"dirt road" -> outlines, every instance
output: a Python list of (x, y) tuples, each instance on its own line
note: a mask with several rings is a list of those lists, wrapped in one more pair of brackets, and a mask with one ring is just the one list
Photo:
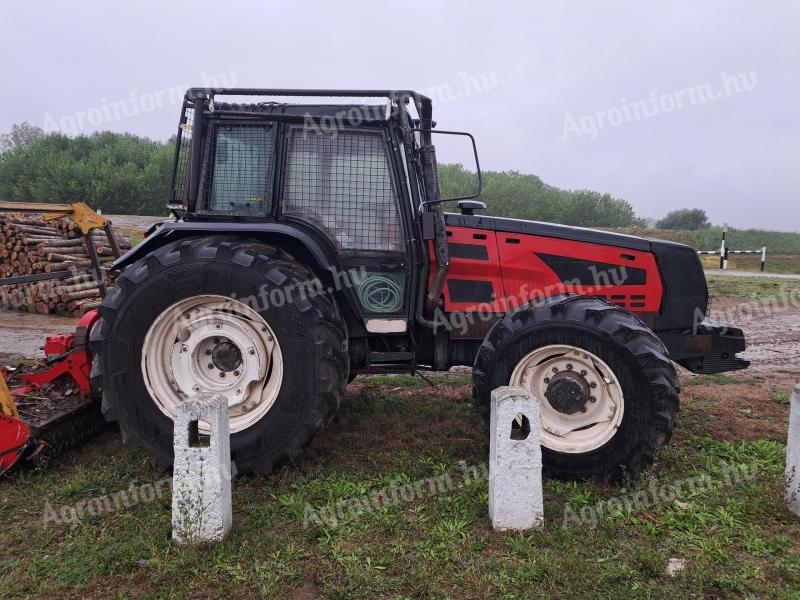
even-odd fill
[(747, 341), (747, 351), (740, 356), (752, 361), (748, 373), (771, 374), (780, 380), (789, 379), (796, 383), (800, 378), (800, 306), (795, 306), (790, 303), (774, 301), (759, 301), (725, 297), (713, 299), (711, 317), (744, 330)]
[(0, 311), (0, 353), (6, 357), (18, 357), (33, 358), (43, 356), (41, 349), (47, 336), (74, 331), (79, 319), (72, 317), (65, 317), (4, 311)]

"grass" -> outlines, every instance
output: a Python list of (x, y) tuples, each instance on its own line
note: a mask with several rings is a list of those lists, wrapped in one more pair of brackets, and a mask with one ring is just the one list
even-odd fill
[(790, 300), (796, 303), (800, 302), (800, 280), (786, 280), (762, 277), (739, 277), (720, 275), (707, 275), (709, 291), (712, 297), (725, 296), (763, 300)]
[[(800, 255), (791, 255), (775, 256), (768, 254), (764, 269), (769, 273), (800, 274)], [(729, 270), (760, 272), (760, 255), (743, 255), (729, 254)], [(701, 261), (705, 269), (719, 269), (719, 257), (712, 255), (701, 255)]]
[[(234, 530), (225, 544), (203, 548), (175, 547), (170, 541), (170, 506), (168, 497), (63, 525), (42, 522), (46, 503), (57, 508), (161, 478), (141, 454), (124, 451), (115, 432), (103, 434), (96, 442), (52, 461), (48, 469), (22, 472), (0, 483), (0, 596), (187, 598), (191, 597), (478, 598), (584, 597), (594, 589), (604, 597), (795, 597), (800, 586), (800, 525), (782, 505), (784, 444), (766, 440), (735, 443), (712, 440), (694, 431), (681, 430), (647, 475), (625, 492), (646, 491), (653, 477), (661, 484), (704, 473), (718, 479), (722, 474), (720, 463), (757, 465), (756, 478), (641, 509), (614, 511), (592, 528), (565, 521), (565, 505), (584, 513), (598, 502), (624, 493), (620, 488), (551, 480), (545, 481), (545, 530), (522, 533), (494, 533), (487, 517), (487, 483), (482, 481), (344, 519), (338, 526), (302, 525), (306, 505), (318, 507), (384, 487), (449, 473), (457, 483), (464, 480), (459, 460), (477, 466), (488, 458), (481, 424), (470, 410), (469, 376), (436, 376), (433, 390), (418, 377), (361, 377), (350, 389), (336, 424), (317, 439), (302, 460), (271, 475), (239, 478), (234, 484)], [(665, 572), (669, 558), (686, 558), (687, 569), (673, 578)]]
[[(763, 246), (767, 246), (767, 263), (769, 270), (776, 268), (780, 258), (792, 259), (794, 265), (798, 265), (797, 258), (800, 254), (800, 232), (785, 232), (751, 229), (747, 230), (735, 229), (729, 229), (726, 239), (729, 249), (748, 250), (760, 250)], [(688, 245), (698, 250), (716, 250), (721, 246), (722, 232), (721, 227), (713, 227), (694, 231), (634, 228), (621, 228), (612, 230), (635, 235), (664, 239)], [(760, 254), (757, 256), (738, 255), (735, 259), (744, 258), (746, 264), (757, 263), (760, 259)], [(719, 257), (705, 257), (712, 261), (716, 259), (718, 265)], [(729, 257), (734, 261), (734, 254)]]
[(685, 382), (685, 385), (720, 385), (737, 384), (742, 383), (742, 380), (736, 377), (728, 375), (724, 373), (719, 373), (715, 374), (704, 374), (695, 376)]
[[(746, 230), (730, 228), (726, 237), (729, 249), (752, 250), (757, 250), (764, 246), (768, 248), (768, 262), (770, 253), (776, 255), (800, 255), (800, 233), (792, 232), (785, 232), (751, 229)], [(698, 249), (707, 250), (716, 249), (720, 247), (722, 232), (720, 227), (713, 227), (693, 232), (696, 240)]]
[(783, 405), (790, 405), (790, 396), (788, 392), (781, 390), (772, 390), (769, 395), (769, 400), (772, 402)]

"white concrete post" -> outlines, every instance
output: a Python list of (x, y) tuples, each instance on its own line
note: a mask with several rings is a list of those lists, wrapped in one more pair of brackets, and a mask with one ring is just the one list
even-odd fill
[(538, 401), (525, 389), (510, 387), (500, 387), (491, 392), (489, 482), (489, 514), (494, 528), (500, 530), (514, 529), (521, 530), (543, 527), (544, 522), (542, 482), (542, 456), (540, 442), (540, 411)]
[(203, 394), (179, 405), (174, 425), (174, 460), (172, 514), (173, 540), (181, 544), (194, 543), (198, 544), (225, 540), (232, 525), (231, 463), (230, 454), (230, 437), (227, 399), (220, 395)]
[(790, 412), (787, 447), (785, 495), (786, 502), (790, 510), (796, 515), (800, 517), (800, 385), (796, 385), (791, 397)]

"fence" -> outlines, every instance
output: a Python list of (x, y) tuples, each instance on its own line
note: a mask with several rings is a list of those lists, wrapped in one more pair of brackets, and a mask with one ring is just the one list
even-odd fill
[(767, 247), (763, 246), (761, 249), (753, 250), (731, 250), (727, 247), (726, 242), (727, 225), (723, 226), (721, 246), (719, 250), (702, 251), (698, 251), (698, 255), (720, 255), (720, 269), (727, 270), (728, 266), (729, 254), (761, 254), (760, 270), (761, 272), (765, 272), (765, 267)]

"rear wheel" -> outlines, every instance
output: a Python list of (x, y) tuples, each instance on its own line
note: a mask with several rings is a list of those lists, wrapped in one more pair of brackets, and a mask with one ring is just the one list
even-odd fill
[(348, 375), (347, 338), (343, 322), (332, 298), (308, 292), (313, 273), (284, 253), (259, 243), (213, 237), (179, 241), (161, 248), (125, 270), (101, 306), (101, 318), (92, 331), (93, 349), (98, 353), (95, 370), (103, 389), (103, 410), (107, 419), (119, 422), (126, 446), (144, 448), (157, 468), (170, 468), (173, 458), (173, 422), (178, 404), (206, 390), (228, 398), (231, 438), (231, 455), (239, 472), (270, 472), (276, 465), (295, 458), (318, 430), (335, 415)]
[(476, 407), (488, 420), (491, 390), (504, 385), (521, 387), (531, 392), (540, 402), (544, 467), (553, 475), (568, 478), (618, 479), (626, 474), (636, 478), (643, 466), (652, 462), (659, 448), (669, 441), (678, 410), (678, 389), (676, 373), (663, 344), (639, 319), (615, 305), (598, 298), (574, 296), (558, 296), (510, 313), (490, 331), (477, 356), (473, 374)]

